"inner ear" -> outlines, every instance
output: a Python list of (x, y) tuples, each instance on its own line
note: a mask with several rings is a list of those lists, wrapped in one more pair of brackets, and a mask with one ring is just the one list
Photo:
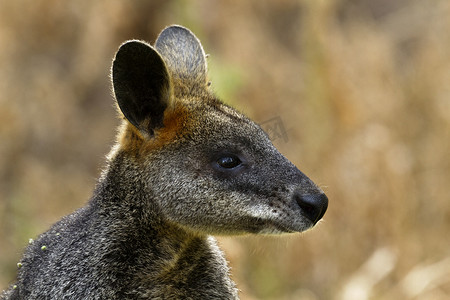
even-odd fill
[(152, 135), (154, 130), (163, 126), (163, 122), (164, 112), (169, 105), (172, 94), (171, 82), (167, 68), (163, 60), (156, 50), (144, 42), (133, 40), (125, 43), (120, 47), (114, 59), (112, 69), (112, 79), (115, 97), (120, 109), (128, 121), (140, 130)]

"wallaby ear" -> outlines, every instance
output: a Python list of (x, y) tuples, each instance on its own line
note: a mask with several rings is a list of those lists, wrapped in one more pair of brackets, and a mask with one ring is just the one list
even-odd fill
[(133, 40), (122, 44), (115, 56), (112, 68), (112, 78), (115, 97), (120, 108), (127, 120), (140, 130), (152, 135), (154, 130), (163, 126), (163, 120), (164, 112), (170, 102), (172, 95), (172, 91), (171, 82), (168, 71), (162, 58), (150, 45), (140, 41)]
[(188, 29), (178, 25), (174, 25), (164, 29), (158, 37), (155, 43), (155, 47), (164, 59), (170, 71), (172, 76), (177, 78), (190, 85), (195, 85), (206, 86), (207, 82), (207, 68), (205, 52), (198, 38)]

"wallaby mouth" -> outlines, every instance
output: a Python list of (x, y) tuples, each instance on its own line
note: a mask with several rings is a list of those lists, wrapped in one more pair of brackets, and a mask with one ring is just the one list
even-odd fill
[[(263, 228), (257, 231), (257, 233), (262, 234), (285, 234), (302, 232), (312, 228), (315, 225), (323, 218), (328, 206), (328, 197), (322, 192), (311, 194), (302, 194), (298, 191), (295, 191), (288, 206), (283, 209), (277, 206), (278, 209), (274, 209), (271, 211), (277, 215), (265, 219), (258, 218), (259, 223), (254, 222), (255, 228)], [(273, 209), (273, 204), (269, 206)]]

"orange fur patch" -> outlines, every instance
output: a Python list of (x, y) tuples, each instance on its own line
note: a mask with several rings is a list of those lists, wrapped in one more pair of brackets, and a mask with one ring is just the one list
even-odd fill
[(176, 141), (183, 133), (186, 130), (189, 113), (185, 106), (181, 103), (175, 102), (173, 106), (166, 109), (164, 113), (164, 122), (163, 120), (164, 127), (155, 130), (154, 136), (150, 137), (140, 131), (126, 120), (124, 122), (118, 136), (118, 140), (121, 146), (120, 148), (125, 151), (133, 154), (138, 157), (146, 155), (154, 150), (159, 149), (167, 145)]

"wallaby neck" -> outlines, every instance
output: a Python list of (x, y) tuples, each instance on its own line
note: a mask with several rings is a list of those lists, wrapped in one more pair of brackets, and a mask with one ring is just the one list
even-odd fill
[[(236, 287), (229, 277), (229, 271), (226, 262), (213, 237), (204, 234), (200, 234), (169, 222), (161, 215), (156, 204), (152, 203), (151, 189), (146, 191), (135, 190), (137, 186), (130, 175), (134, 168), (131, 163), (118, 162), (112, 161), (110, 167), (101, 180), (91, 201), (91, 205), (97, 209), (102, 219), (109, 226), (104, 226), (105, 230), (104, 234), (108, 236), (109, 244), (104, 246), (104, 253), (102, 257), (105, 266), (113, 266), (115, 270), (108, 270), (121, 281), (126, 280), (130, 284), (122, 286), (135, 286), (137, 290), (132, 292), (146, 297), (150, 296), (154, 298), (181, 295), (193, 294), (193, 298), (199, 298), (211, 297), (215, 295), (228, 295), (227, 299), (237, 299)], [(129, 295), (129, 289), (123, 295)], [(148, 288), (142, 290), (143, 285)], [(128, 176), (123, 176), (126, 171)]]

